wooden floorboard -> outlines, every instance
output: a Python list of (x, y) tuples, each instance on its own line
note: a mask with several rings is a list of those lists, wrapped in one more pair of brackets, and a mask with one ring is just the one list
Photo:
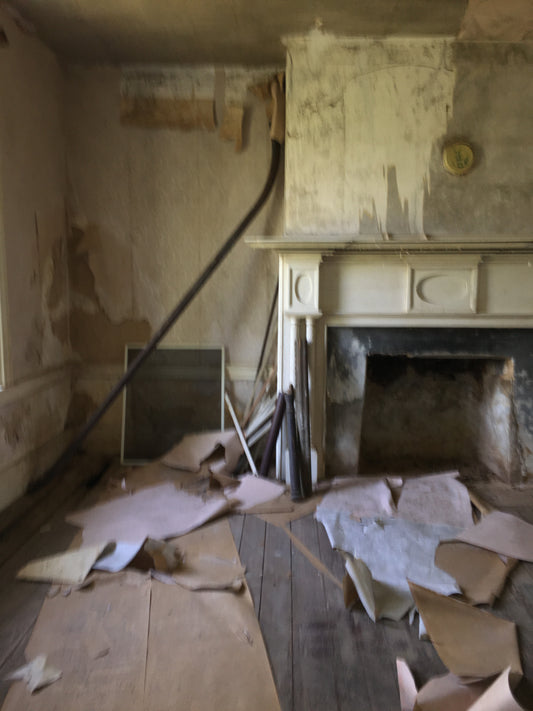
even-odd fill
[[(358, 639), (355, 633), (353, 613), (345, 609), (342, 591), (329, 580), (325, 579), (326, 608), (334, 630), (334, 676), (338, 703), (337, 707), (338, 711), (349, 711), (356, 709), (363, 711), (369, 711), (373, 708), (371, 695), (368, 686), (368, 670), (357, 655)], [(341, 554), (332, 549), (323, 526), (316, 524), (320, 556), (321, 560), (340, 581), (344, 576), (344, 564)]]
[[(292, 549), (292, 613), (293, 643), (293, 711), (318, 711), (324, 709), (334, 709), (338, 707), (335, 681), (334, 628), (327, 608), (324, 577), (293, 544)], [(291, 530), (315, 556), (319, 557), (318, 541), (316, 523), (311, 515), (291, 524)]]
[(229, 516), (229, 523), (235, 543), (237, 549), (240, 553), (240, 548), (242, 537), (242, 533), (244, 522), (245, 516), (240, 514), (233, 514)]
[[(374, 624), (362, 609), (345, 610), (342, 591), (326, 576), (319, 572), (291, 541), (284, 531), (253, 516), (231, 515), (229, 522), (242, 562), (247, 567), (247, 578), (270, 660), (282, 711), (386, 711), (399, 708), (395, 663), (397, 655), (405, 658), (420, 684), (445, 670), (430, 642), (418, 640), (417, 625), (411, 627), (407, 620)], [(29, 536), (23, 529), (18, 540), (9, 540), (8, 545), (13, 552), (0, 568), (0, 677), (23, 661), (23, 652), (47, 590), (47, 585), (15, 582), (15, 572), (30, 559), (66, 549), (77, 530), (64, 523), (64, 514), (79, 504), (89, 505), (99, 493), (80, 489), (59, 506), (47, 503), (48, 521), (39, 521), (39, 528)], [(522, 563), (514, 570), (493, 613), (517, 622), (524, 672), (533, 680), (533, 564)], [(290, 525), (292, 532), (340, 581), (344, 573), (343, 557), (331, 548), (324, 529), (311, 515)], [(513, 512), (529, 520), (533, 518), (533, 490), (512, 490), (498, 483), (481, 490), (495, 507)], [(531, 692), (527, 684), (521, 701), (531, 703)], [(0, 685), (0, 704), (9, 686), (3, 681)]]
[(292, 668), (293, 655), (292, 644), (292, 597), (291, 542), (283, 530), (275, 526), (267, 525), (266, 529), (263, 574), (263, 580), (259, 618), (262, 631), (270, 661), (282, 711), (292, 711), (293, 703)]
[(240, 547), (239, 551), (241, 559), (246, 567), (246, 579), (254, 604), (254, 608), (258, 616), (260, 608), (263, 577), (263, 568), (265, 544), (266, 523), (255, 516), (245, 516)]
[(24, 650), (31, 634), (33, 627), (50, 586), (44, 583), (20, 582), (15, 579), (16, 572), (32, 559), (42, 556), (64, 551), (71, 543), (78, 529), (64, 522), (64, 515), (79, 503), (85, 492), (79, 492), (64, 502), (41, 528), (20, 545), (14, 545), (15, 553), (0, 567), (0, 704), (2, 703), (9, 688), (9, 682), (2, 680), (6, 673), (25, 663)]

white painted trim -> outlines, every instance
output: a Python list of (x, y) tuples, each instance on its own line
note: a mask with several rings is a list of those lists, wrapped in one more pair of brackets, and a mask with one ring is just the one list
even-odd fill
[(470, 253), (497, 254), (519, 254), (533, 251), (533, 241), (529, 237), (511, 234), (485, 235), (466, 235), (463, 241), (456, 235), (450, 239), (442, 238), (429, 241), (408, 239), (404, 240), (386, 240), (378, 235), (295, 235), (277, 237), (249, 237), (244, 242), (253, 249), (268, 249), (280, 252), (320, 252), (326, 257), (334, 252), (345, 253), (393, 253), (401, 255), (412, 255), (418, 253), (466, 254)]
[(447, 327), (464, 328), (533, 328), (533, 316), (498, 316), (481, 314), (464, 316), (447, 314), (443, 316), (439, 314), (430, 316), (413, 313), (408, 314), (388, 315), (366, 315), (348, 314), (328, 316), (325, 320), (328, 326), (342, 326), (355, 327), (359, 326), (378, 327), (410, 327), (443, 328)]

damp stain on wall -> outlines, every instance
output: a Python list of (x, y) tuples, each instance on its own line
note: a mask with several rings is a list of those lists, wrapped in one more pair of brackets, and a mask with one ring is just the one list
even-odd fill
[(77, 429), (84, 425), (89, 415), (96, 411), (98, 404), (90, 395), (84, 392), (74, 392), (71, 399), (68, 410), (65, 423), (65, 429), (73, 428)]
[(5, 443), (11, 448), (15, 448), (21, 441), (24, 437), (25, 425), (28, 421), (30, 414), (30, 408), (29, 404), (20, 404), (13, 408), (7, 413), (0, 416), (0, 431), (2, 432)]

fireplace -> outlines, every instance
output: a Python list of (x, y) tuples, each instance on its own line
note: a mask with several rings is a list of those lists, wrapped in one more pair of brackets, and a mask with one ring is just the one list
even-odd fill
[[(298, 334), (307, 340), (309, 355), (310, 410), (314, 478), (382, 472), (433, 471), (451, 467), (490, 470), (506, 481), (517, 483), (533, 471), (533, 281), (532, 255), (524, 248), (507, 246), (505, 255), (495, 246), (474, 254), (448, 246), (446, 250), (420, 245), (405, 252), (397, 247), (373, 248), (344, 243), (259, 239), (251, 242), (255, 247), (274, 248), (280, 253), (280, 284), (278, 361), (280, 390), (295, 382), (295, 346)], [(277, 471), (279, 478), (287, 479), (286, 444), (283, 435), (278, 446)], [(389, 431), (382, 436), (381, 460), (376, 454), (380, 425), (386, 429), (389, 421)], [(421, 430), (422, 445), (416, 452), (416, 438), (409, 434), (410, 427)], [(411, 403), (403, 402), (409, 394)]]
[[(533, 63), (533, 52), (527, 43), (463, 42), (447, 38), (399, 38), (371, 39), (336, 37), (318, 29), (305, 36), (288, 38), (285, 174), (285, 221), (283, 238), (252, 240), (255, 246), (279, 252), (279, 388), (285, 390), (295, 381), (297, 336), (308, 341), (313, 475), (317, 478), (393, 466), (393, 456), (379, 462), (375, 457), (381, 420), (395, 418), (387, 447), (396, 452), (408, 437), (409, 419), (424, 432), (425, 444), (417, 451), (410, 445), (403, 450), (404, 467), (418, 463), (425, 467), (459, 463), (463, 466), (483, 466), (514, 482), (533, 471), (533, 264), (531, 177), (531, 139), (528, 83)], [(434, 379), (433, 392), (426, 390), (427, 412), (419, 414), (423, 401), (408, 411), (391, 401), (390, 394), (417, 391)], [(338, 358), (336, 367), (352, 372), (352, 382), (343, 384), (347, 401), (338, 404), (327, 394), (335, 378), (331, 364), (332, 353)], [(465, 174), (453, 170), (446, 158), (450, 151), (460, 156), (466, 144), (472, 159)], [(282, 436), (277, 455), (277, 475), (286, 479), (286, 444)], [(446, 430), (447, 443), (440, 453), (430, 420)], [(459, 449), (451, 449), (454, 428), (469, 434)], [(440, 403), (449, 402), (447, 421), (438, 411)], [(342, 337), (348, 345), (342, 354), (334, 351)], [(368, 401), (382, 396), (377, 413)], [(423, 449), (432, 450), (432, 459), (421, 459)], [(477, 450), (476, 460), (469, 460), (469, 450)]]

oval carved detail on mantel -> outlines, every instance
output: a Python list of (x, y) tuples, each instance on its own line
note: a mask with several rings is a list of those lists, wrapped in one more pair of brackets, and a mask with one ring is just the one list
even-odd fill
[(313, 296), (313, 282), (310, 276), (306, 272), (298, 275), (295, 281), (294, 290), (296, 298), (301, 305), (308, 305), (312, 302)]
[(421, 279), (416, 286), (416, 293), (419, 299), (424, 302), (431, 305), (445, 307), (463, 303), (469, 294), (469, 281), (465, 278), (456, 274), (435, 274)]

